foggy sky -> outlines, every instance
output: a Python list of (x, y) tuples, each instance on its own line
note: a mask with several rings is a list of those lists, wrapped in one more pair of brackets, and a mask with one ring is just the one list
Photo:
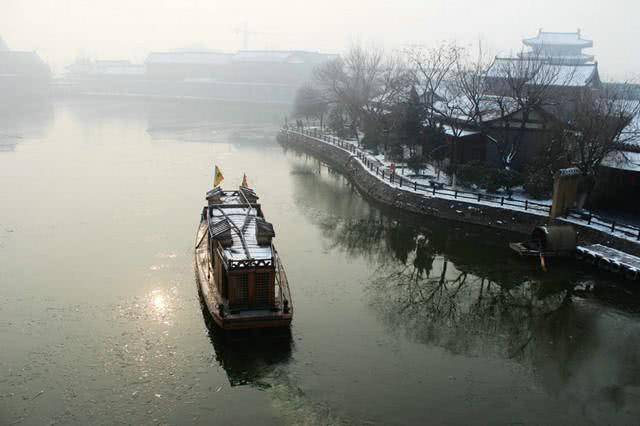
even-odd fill
[(305, 49), (338, 54), (354, 41), (383, 45), (388, 48), (396, 48), (412, 44), (432, 44), (440, 40), (455, 40), (463, 44), (476, 44), (479, 37), (492, 53), (506, 53), (520, 49), (522, 38), (535, 36), (539, 28), (549, 31), (573, 31), (580, 28), (584, 37), (594, 40), (594, 48), (588, 51), (596, 55), (602, 76), (621, 78), (640, 74), (640, 50), (637, 45), (640, 38), (640, 0), (538, 0), (534, 1), (498, 0), (324, 0), (316, 2), (297, 0), (226, 0), (0, 0), (0, 35), (13, 50), (36, 50), (57, 72), (80, 55), (98, 59), (129, 59), (140, 63), (149, 51), (198, 46), (232, 52), (242, 47), (242, 36), (233, 30), (246, 24), (249, 30), (261, 34), (250, 34), (248, 47), (254, 49)]

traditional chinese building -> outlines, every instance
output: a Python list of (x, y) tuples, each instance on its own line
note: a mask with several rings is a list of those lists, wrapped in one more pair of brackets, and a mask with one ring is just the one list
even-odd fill
[(507, 85), (504, 80), (520, 76), (528, 81), (529, 85), (547, 85), (553, 87), (557, 95), (562, 96), (571, 95), (583, 89), (601, 87), (597, 61), (594, 63), (594, 56), (582, 50), (593, 47), (593, 41), (582, 38), (580, 31), (574, 32), (545, 32), (539, 30), (537, 37), (523, 39), (524, 50), (514, 57), (496, 57), (487, 74), (488, 86), (493, 93), (501, 94)]
[(593, 41), (582, 38), (580, 30), (576, 32), (544, 32), (540, 29), (536, 37), (524, 39), (523, 44), (531, 49), (518, 55), (522, 58), (531, 59), (543, 59), (549, 63), (558, 64), (585, 64), (594, 62), (594, 56), (583, 52), (584, 49), (593, 47)]

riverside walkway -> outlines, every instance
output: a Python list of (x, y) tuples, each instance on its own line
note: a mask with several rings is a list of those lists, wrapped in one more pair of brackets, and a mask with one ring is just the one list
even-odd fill
[[(526, 199), (516, 199), (506, 196), (466, 191), (441, 185), (434, 182), (427, 184), (399, 175), (392, 170), (370, 153), (357, 147), (355, 143), (321, 131), (317, 128), (305, 129), (297, 129), (283, 128), (281, 131), (287, 134), (308, 138), (331, 145), (348, 152), (353, 160), (358, 162), (372, 175), (390, 187), (420, 195), (425, 197), (464, 202), (472, 205), (487, 206), (524, 213), (541, 217), (548, 217), (551, 209), (550, 205)], [(640, 228), (632, 225), (620, 223), (597, 215), (590, 212), (583, 211), (579, 212), (571, 212), (564, 217), (556, 218), (556, 220), (589, 228), (640, 245)]]

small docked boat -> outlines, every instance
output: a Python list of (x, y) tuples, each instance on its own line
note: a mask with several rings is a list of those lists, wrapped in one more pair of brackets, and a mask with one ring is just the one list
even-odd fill
[(195, 252), (196, 273), (202, 298), (215, 323), (222, 329), (242, 329), (288, 327), (292, 321), (293, 309), (289, 287), (285, 272), (272, 240), (275, 236), (273, 226), (265, 220), (257, 195), (249, 187), (241, 186), (235, 191), (225, 191), (218, 187), (206, 193), (207, 206), (203, 208), (196, 239)]
[(576, 253), (577, 240), (576, 233), (573, 227), (569, 225), (558, 225), (554, 226), (537, 226), (532, 232), (530, 240), (522, 242), (514, 242), (509, 244), (511, 249), (521, 256), (552, 257), (572, 256)]

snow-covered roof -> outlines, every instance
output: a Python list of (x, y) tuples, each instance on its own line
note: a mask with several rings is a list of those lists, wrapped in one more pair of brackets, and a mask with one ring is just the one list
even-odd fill
[(541, 60), (563, 64), (579, 64), (588, 62), (592, 62), (594, 60), (594, 56), (589, 54), (569, 55), (561, 55), (554, 54), (550, 52), (545, 51), (539, 52), (530, 51), (528, 52), (519, 53), (519, 57), (526, 59)]
[(544, 62), (518, 58), (496, 58), (487, 72), (487, 77), (492, 78), (504, 78), (508, 70), (513, 75), (519, 72), (523, 73), (523, 77), (529, 74), (533, 84), (539, 79), (544, 80), (548, 82), (553, 80), (553, 85), (558, 86), (564, 86), (583, 87), (599, 81), (597, 64), (577, 64), (573, 65), (561, 64), (552, 64)]
[(613, 168), (621, 170), (640, 172), (640, 152), (620, 151), (611, 152), (602, 160), (601, 165), (606, 167)]
[[(632, 118), (630, 122), (625, 129), (624, 128), (619, 137), (617, 142), (631, 148), (632, 149), (640, 151), (640, 114), (635, 113)], [(632, 105), (629, 105), (629, 109), (633, 109), (635, 101), (632, 101)], [(624, 108), (624, 105), (621, 107)]]
[(597, 64), (584, 64), (580, 65), (549, 65), (558, 70), (557, 85), (576, 86), (587, 86), (598, 79), (598, 73)]
[(233, 55), (233, 62), (250, 62), (273, 63), (316, 63), (335, 58), (336, 55), (323, 54), (318, 52), (308, 51), (298, 51), (294, 50), (290, 51), (272, 50), (242, 50)]
[(463, 130), (459, 129), (455, 129), (448, 125), (443, 125), (442, 127), (445, 134), (451, 136), (456, 136), (462, 138), (467, 136), (476, 135), (480, 133), (479, 131)]
[(244, 50), (236, 53), (233, 57), (233, 62), (285, 62), (295, 52), (287, 51), (255, 50)]
[(223, 191), (220, 203), (210, 204), (209, 208), (211, 212), (209, 221), (210, 229), (227, 229), (226, 220), (230, 226), (231, 234), (233, 242), (231, 246), (223, 247), (223, 254), (226, 260), (238, 261), (251, 259), (262, 260), (267, 260), (273, 257), (271, 245), (259, 245), (256, 233), (256, 219), (258, 216), (258, 210), (255, 204), (248, 205), (246, 200), (239, 191)]
[(138, 64), (133, 64), (126, 60), (99, 60), (95, 62), (95, 65), (88, 74), (111, 75), (144, 75), (146, 69), (144, 65)]
[(546, 32), (540, 31), (536, 37), (524, 39), (523, 43), (528, 46), (549, 46), (553, 45), (562, 46), (568, 46), (585, 48), (592, 47), (593, 43), (591, 40), (583, 39), (579, 31), (575, 32)]
[(146, 64), (187, 64), (210, 65), (221, 65), (229, 63), (231, 60), (231, 54), (209, 51), (175, 51), (171, 52), (153, 52), (149, 54), (146, 60)]
[(433, 103), (433, 112), (437, 115), (441, 115), (464, 122), (481, 121), (485, 122), (500, 118), (503, 114), (508, 115), (516, 112), (519, 108), (515, 99), (505, 96), (483, 95), (479, 100), (477, 116), (472, 117), (469, 114), (475, 110), (475, 105), (465, 96), (450, 89), (449, 85), (445, 82), (439, 87), (435, 97), (437, 98)]

